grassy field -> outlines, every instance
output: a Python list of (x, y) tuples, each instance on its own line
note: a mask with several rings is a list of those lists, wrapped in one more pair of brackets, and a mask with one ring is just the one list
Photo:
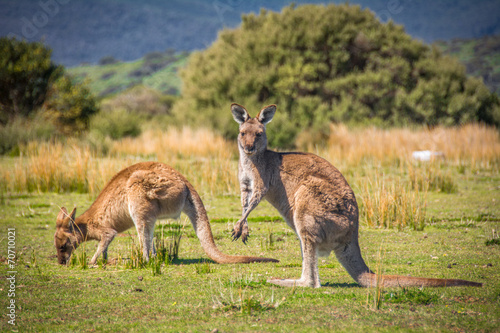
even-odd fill
[[(301, 272), (299, 241), (269, 204), (262, 202), (249, 219), (251, 237), (247, 246), (230, 240), (232, 226), (240, 214), (239, 190), (236, 176), (237, 156), (234, 142), (228, 142), (208, 131), (170, 130), (160, 133), (146, 132), (137, 138), (114, 142), (106, 155), (77, 141), (27, 146), (20, 157), (1, 157), (0, 162), (0, 247), (2, 284), (0, 288), (1, 331), (59, 332), (64, 331), (210, 332), (281, 331), (285, 332), (378, 331), (494, 332), (500, 329), (500, 243), (498, 233), (500, 225), (500, 142), (497, 131), (480, 126), (468, 126), (459, 129), (407, 130), (351, 130), (341, 126), (334, 128), (328, 145), (309, 148), (329, 160), (341, 170), (355, 191), (361, 210), (360, 242), (364, 258), (372, 269), (388, 274), (467, 279), (484, 283), (483, 288), (383, 289), (378, 297), (376, 290), (360, 288), (332, 256), (320, 259), (320, 273), (323, 289), (283, 288), (266, 284), (265, 279), (299, 277)], [(198, 190), (207, 208), (217, 245), (228, 254), (267, 256), (279, 259), (279, 263), (239, 265), (221, 265), (211, 262), (203, 252), (191, 226), (183, 215), (179, 221), (158, 221), (157, 236), (174, 224), (182, 224), (182, 235), (178, 259), (156, 271), (151, 268), (133, 269), (127, 266), (137, 240), (135, 230), (119, 235), (110, 246), (108, 264), (90, 268), (80, 265), (58, 266), (53, 245), (55, 218), (61, 206), (78, 208), (77, 215), (87, 209), (106, 181), (123, 167), (142, 160), (159, 160), (174, 166), (188, 178)], [(444, 152), (445, 158), (428, 163), (411, 161), (411, 151), (427, 149)], [(15, 241), (15, 296), (11, 294), (8, 242)], [(97, 244), (93, 242), (78, 248), (74, 257), (92, 256)], [(9, 303), (15, 301), (16, 326), (9, 325)], [(421, 216), (421, 222), (412, 224), (408, 217), (416, 208)], [(15, 229), (15, 237), (9, 238), (9, 228)]]

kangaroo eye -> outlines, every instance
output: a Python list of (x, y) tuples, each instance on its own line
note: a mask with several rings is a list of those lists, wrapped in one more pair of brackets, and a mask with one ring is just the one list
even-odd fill
[(262, 136), (262, 133), (258, 132), (260, 133), (256, 133), (257, 138), (258, 137)]
[(242, 137), (246, 135), (245, 134), (244, 132), (240, 132), (240, 134)]

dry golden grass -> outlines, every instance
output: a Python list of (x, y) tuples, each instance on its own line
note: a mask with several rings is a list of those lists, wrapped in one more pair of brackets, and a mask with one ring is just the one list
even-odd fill
[(91, 151), (88, 146), (81, 146), (73, 139), (64, 144), (60, 142), (50, 143), (40, 143), (32, 142), (23, 149), (20, 158), (15, 161), (13, 169), (6, 168), (2, 165), (0, 173), (4, 190), (11, 192), (65, 192), (69, 191), (86, 192), (96, 196), (108, 180), (119, 170), (131, 164), (130, 159), (117, 159), (106, 157), (97, 158)]
[[(426, 190), (453, 192), (455, 185), (453, 175), (457, 172), (472, 172), (479, 167), (498, 174), (500, 163), (500, 138), (497, 130), (480, 125), (468, 125), (457, 128), (441, 128), (413, 130), (407, 129), (395, 129), (385, 130), (373, 128), (349, 130), (345, 125), (334, 125), (326, 148), (315, 152), (329, 160), (348, 176), (360, 202), (362, 220), (372, 226), (420, 228), (425, 218)], [(23, 149), (20, 157), (0, 163), (0, 190), (8, 192), (65, 192), (69, 191), (88, 192), (93, 199), (116, 172), (139, 161), (156, 160), (169, 164), (183, 174), (201, 194), (220, 195), (224, 194), (239, 195), (237, 172), (237, 144), (227, 140), (209, 130), (184, 128), (180, 129), (171, 128), (165, 131), (149, 130), (138, 137), (123, 139), (112, 143), (108, 154), (104, 156), (92, 150), (89, 145), (74, 139), (64, 142), (42, 143), (32, 142)], [(428, 150), (444, 152), (445, 159), (432, 163), (413, 163), (410, 153), (415, 150)], [(390, 171), (390, 177), (383, 175), (384, 169)]]
[(361, 206), (360, 213), (360, 219), (370, 227), (381, 227), (402, 229), (408, 227), (415, 230), (421, 230), (425, 226), (426, 218), (426, 201), (427, 191), (412, 190), (408, 185), (399, 180), (393, 181), (389, 181), (376, 172), (372, 172), (370, 176), (365, 179), (357, 196)]
[(457, 164), (469, 163), (473, 168), (498, 168), (500, 164), (500, 139), (498, 130), (479, 124), (470, 124), (459, 127), (450, 128), (438, 127), (431, 129), (422, 128), (418, 129), (388, 129), (368, 128), (351, 130), (342, 125), (332, 125), (327, 148), (319, 153), (331, 161), (348, 166), (356, 166), (366, 160), (378, 161), (383, 164), (391, 164), (395, 161), (405, 161), (411, 158), (411, 153), (415, 151), (426, 150), (442, 152), (447, 161)]
[(110, 151), (111, 154), (118, 154), (148, 156), (154, 156), (161, 161), (166, 161), (179, 158), (184, 159), (200, 158), (223, 159), (229, 160), (235, 158), (236, 149), (235, 145), (222, 138), (222, 137), (207, 129), (200, 129), (194, 130), (185, 126), (183, 129), (171, 128), (165, 131), (155, 130), (149, 130), (145, 132), (140, 136), (136, 138), (127, 138), (114, 142)]
[(181, 130), (173, 129), (163, 132), (151, 130), (134, 139), (129, 138), (114, 142), (107, 157), (91, 151), (89, 146), (75, 140), (69, 140), (65, 143), (60, 142), (46, 143), (33, 142), (22, 149), (22, 154), (14, 163), (14, 168), (8, 168), (5, 164), (0, 165), (0, 177), (2, 190), (10, 192), (58, 192), (73, 191), (90, 193), (91, 197), (95, 197), (114, 174), (126, 167), (141, 161), (156, 160), (169, 164), (180, 172), (200, 191), (216, 194), (237, 193), (239, 187), (238, 182), (235, 149), (232, 145), (221, 137), (207, 130), (193, 130), (186, 128)]

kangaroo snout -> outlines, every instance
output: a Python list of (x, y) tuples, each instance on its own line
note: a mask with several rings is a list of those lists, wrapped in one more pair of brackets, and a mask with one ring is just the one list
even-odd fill
[(256, 149), (255, 150), (255, 145), (253, 145), (251, 146), (243, 147), (244, 152), (248, 155), (251, 155), (255, 153)]

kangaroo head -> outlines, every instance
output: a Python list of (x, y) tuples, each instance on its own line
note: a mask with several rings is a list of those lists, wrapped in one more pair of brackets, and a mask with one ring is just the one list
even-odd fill
[(266, 125), (271, 121), (276, 111), (276, 105), (270, 105), (263, 108), (255, 118), (251, 118), (246, 109), (239, 104), (233, 103), (231, 109), (234, 120), (240, 124), (238, 139), (238, 143), (240, 150), (246, 155), (250, 156), (256, 153), (265, 151), (267, 147)]
[(69, 215), (66, 208), (62, 207), (57, 217), (56, 224), (56, 231), (54, 237), (54, 244), (57, 250), (58, 264), (65, 265), (69, 259), (73, 250), (74, 250), (79, 246), (78, 238), (75, 233), (75, 223), (76, 207)]

